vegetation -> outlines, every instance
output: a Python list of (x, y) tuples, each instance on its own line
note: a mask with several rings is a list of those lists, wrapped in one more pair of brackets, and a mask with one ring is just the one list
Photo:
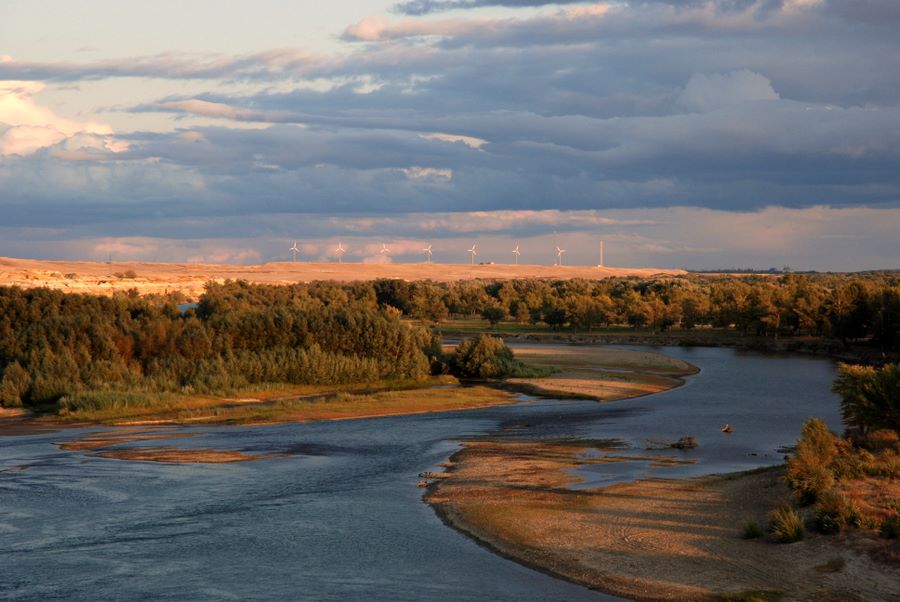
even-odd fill
[(775, 539), (781, 543), (792, 543), (803, 539), (805, 532), (803, 520), (799, 514), (792, 508), (788, 505), (783, 505), (772, 511), (769, 516), (770, 522), (770, 529)]
[(885, 430), (900, 431), (900, 364), (889, 364), (881, 368), (866, 366), (842, 364), (839, 368), (839, 376), (834, 385), (834, 391), (842, 397), (841, 408), (843, 420), (856, 436), (864, 436), (874, 430)]
[(0, 402), (7, 406), (57, 407), (68, 412), (95, 410), (111, 405), (140, 406), (157, 402), (162, 394), (211, 394), (281, 383), (335, 385), (389, 380), (420, 379), (429, 375), (431, 362), (440, 354), (439, 342), (426, 329), (403, 322), (395, 310), (377, 305), (369, 287), (355, 289), (328, 285), (256, 286), (241, 282), (209, 285), (196, 310), (180, 313), (173, 298), (129, 294), (107, 297), (69, 294), (43, 289), (0, 288)]
[(619, 327), (664, 332), (676, 327), (688, 331), (712, 328), (771, 339), (800, 336), (832, 339), (847, 347), (861, 342), (885, 351), (900, 349), (900, 275), (888, 272), (847, 275), (819, 274), (786, 274), (779, 276), (702, 276), (642, 278), (612, 278), (599, 281), (571, 280), (466, 281), (446, 284), (427, 282), (410, 283), (397, 280), (379, 280), (371, 284), (378, 304), (393, 306), (409, 317), (436, 323), (450, 317), (482, 317), (494, 330), (504, 320), (518, 325), (514, 330), (527, 331), (526, 325), (541, 325), (555, 329), (567, 328), (588, 332)]
[(762, 537), (764, 534), (763, 530), (754, 522), (748, 522), (742, 527), (741, 534), (742, 539), (754, 539)]
[(900, 440), (897, 427), (900, 416), (900, 366), (889, 364), (881, 368), (841, 365), (834, 388), (841, 396), (841, 407), (848, 428), (844, 438), (833, 435), (821, 419), (814, 418), (804, 424), (795, 456), (788, 461), (786, 474), (788, 482), (797, 500), (803, 505), (813, 504), (813, 525), (823, 533), (836, 533), (852, 527), (879, 529), (882, 535), (889, 538), (896, 537), (900, 520)]
[[(449, 318), (482, 316), (498, 329), (565, 328), (580, 330), (648, 329), (660, 333), (679, 327), (684, 332), (716, 330), (773, 339), (787, 336), (832, 338), (846, 344), (870, 344), (891, 352), (900, 346), (900, 276), (888, 272), (856, 275), (703, 276), (556, 281), (471, 281), (446, 284), (389, 280), (343, 284), (324, 282), (283, 286), (250, 285), (242, 281), (208, 285), (196, 308), (180, 313), (177, 296), (140, 296), (135, 292), (108, 297), (70, 294), (43, 289), (0, 288), (0, 405), (82, 412), (89, 404), (112, 403), (135, 405), (163, 394), (214, 394), (284, 385), (338, 385), (409, 379), (450, 371), (465, 377), (539, 376), (538, 372), (513, 359), (503, 345), (480, 337), (449, 359), (442, 356), (438, 340), (427, 328), (410, 322), (439, 323)], [(835, 388), (845, 397), (845, 416), (861, 432), (896, 428), (898, 368), (886, 371), (847, 367)]]
[(454, 375), (465, 378), (503, 378), (512, 377), (529, 378), (547, 376), (554, 371), (550, 368), (541, 368), (527, 365), (514, 358), (513, 353), (500, 338), (486, 335), (477, 335), (476, 337), (468, 339), (459, 344), (450, 360), (450, 370)]
[(831, 490), (834, 485), (834, 477), (830, 467), (837, 453), (837, 444), (836, 439), (823, 420), (817, 418), (809, 420), (804, 424), (794, 457), (788, 461), (786, 476), (789, 484), (796, 498), (803, 504), (812, 504), (824, 493)]

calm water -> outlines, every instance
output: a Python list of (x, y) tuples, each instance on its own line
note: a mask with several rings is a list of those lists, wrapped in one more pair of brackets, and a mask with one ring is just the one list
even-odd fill
[[(612, 599), (504, 560), (443, 525), (422, 501), (416, 474), (445, 460), (463, 437), (499, 431), (515, 437), (618, 437), (629, 447), (624, 454), (641, 455), (647, 438), (674, 439), (689, 433), (701, 441), (697, 450), (656, 452), (699, 461), (689, 466), (655, 469), (640, 461), (592, 466), (580, 472), (591, 486), (650, 475), (677, 476), (743, 469), (782, 461), (777, 447), (794, 442), (806, 415), (821, 415), (838, 430), (837, 401), (829, 391), (835, 368), (830, 361), (795, 357), (770, 357), (724, 349), (664, 349), (702, 368), (684, 387), (664, 394), (605, 405), (580, 401), (544, 401), (476, 411), (339, 422), (236, 428), (182, 428), (196, 437), (126, 444), (290, 452), (292, 457), (236, 464), (178, 465), (110, 460), (60, 450), (53, 442), (80, 437), (99, 428), (0, 439), (0, 598), (44, 600), (247, 600), (605, 600)], [(719, 431), (727, 421), (736, 429), (729, 437)]]

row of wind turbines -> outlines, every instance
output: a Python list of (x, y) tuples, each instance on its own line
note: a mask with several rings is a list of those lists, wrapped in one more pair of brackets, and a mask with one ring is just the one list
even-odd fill
[[(433, 249), (433, 244), (428, 244), (421, 250), (425, 256), (425, 263), (428, 264), (432, 263)], [(556, 256), (556, 261), (553, 265), (563, 266), (563, 255), (568, 251), (555, 244)], [(343, 245), (340, 240), (334, 252), (337, 257), (338, 263), (342, 263), (342, 257), (347, 250)], [(470, 256), (470, 263), (474, 266), (477, 253), (477, 243), (473, 243), (472, 247), (466, 251)], [(295, 240), (289, 250), (292, 255), (292, 261), (296, 263), (297, 255), (301, 252)], [(521, 254), (520, 245), (517, 241), (515, 248), (511, 252), (514, 256), (515, 265), (518, 265)], [(390, 256), (390, 249), (386, 243), (381, 243), (382, 247), (378, 254), (386, 256)], [(604, 244), (602, 240), (600, 242), (600, 260), (599, 267), (604, 267)]]

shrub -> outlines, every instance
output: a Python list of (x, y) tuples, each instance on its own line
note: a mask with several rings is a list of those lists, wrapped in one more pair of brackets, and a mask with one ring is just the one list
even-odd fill
[(114, 391), (78, 391), (65, 396), (59, 399), (58, 404), (60, 412), (64, 414), (83, 412), (91, 412), (109, 410), (115, 410), (127, 408), (144, 408), (151, 407), (159, 403), (161, 395), (144, 392)]
[(891, 450), (896, 451), (900, 451), (900, 434), (896, 431), (888, 429), (880, 429), (870, 433), (866, 436), (859, 439), (858, 444), (871, 452), (881, 452)]
[(0, 380), (0, 406), (11, 407), (17, 407), (23, 405), (23, 399), (31, 384), (31, 380), (30, 376), (19, 363), (14, 361), (6, 367)]
[(900, 514), (895, 514), (885, 518), (882, 522), (879, 529), (881, 536), (891, 539), (900, 539)]
[(762, 529), (754, 522), (747, 522), (743, 527), (741, 531), (741, 538), (746, 539), (754, 539), (762, 537), (764, 533)]
[(837, 533), (850, 526), (858, 526), (860, 522), (860, 513), (854, 504), (843, 493), (836, 491), (831, 491), (822, 495), (816, 505), (814, 521), (817, 529), (824, 533)]
[(783, 543), (792, 543), (803, 539), (805, 532), (804, 523), (800, 516), (794, 509), (787, 505), (784, 505), (770, 512), (770, 530), (778, 542)]
[(830, 465), (838, 453), (837, 440), (821, 418), (813, 418), (804, 423), (794, 458), (788, 459), (786, 474), (788, 483), (797, 499), (803, 504), (813, 503), (821, 495), (834, 486), (834, 477)]
[(502, 339), (485, 335), (480, 335), (474, 338), (464, 341), (457, 347), (453, 358), (452, 365), (454, 374), (464, 377), (485, 378), (498, 378), (508, 376), (515, 370), (516, 366), (512, 351), (506, 346)]

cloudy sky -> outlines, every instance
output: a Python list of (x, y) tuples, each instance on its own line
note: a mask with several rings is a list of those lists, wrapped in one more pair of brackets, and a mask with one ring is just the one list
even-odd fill
[(525, 263), (552, 263), (555, 243), (567, 249), (569, 263), (596, 264), (600, 239), (605, 241), (608, 265), (704, 268), (743, 267), (852, 270), (900, 267), (900, 4), (894, 0), (643, 0), (604, 2), (520, 0), (343, 0), (338, 3), (285, 0), (234, 1), (0, 0), (0, 255), (23, 257), (256, 263), (289, 259), (288, 248), (296, 238), (304, 260), (333, 260), (333, 248), (342, 240), (351, 261), (377, 261), (382, 241), (391, 244), (393, 262), (420, 261), (423, 244), (432, 243), (436, 262), (466, 262), (466, 249), (477, 241), (481, 259), (506, 262), (519, 241)]

